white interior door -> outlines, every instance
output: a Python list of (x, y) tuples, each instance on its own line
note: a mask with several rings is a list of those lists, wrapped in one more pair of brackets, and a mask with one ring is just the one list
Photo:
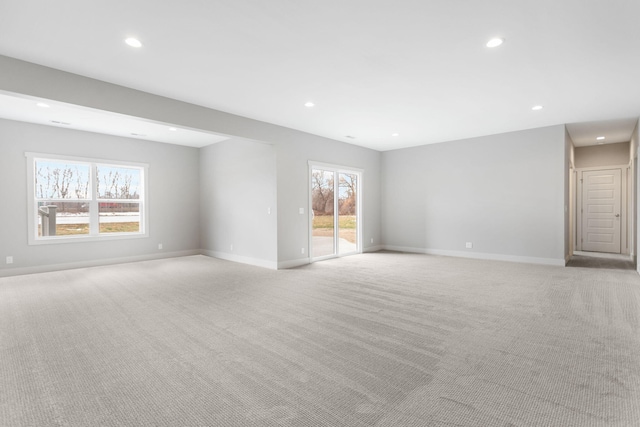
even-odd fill
[(584, 171), (582, 177), (582, 250), (588, 251), (614, 253), (621, 254), (621, 169), (611, 169), (610, 170)]

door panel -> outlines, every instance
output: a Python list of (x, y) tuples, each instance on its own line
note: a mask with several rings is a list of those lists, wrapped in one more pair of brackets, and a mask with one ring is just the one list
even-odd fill
[(312, 257), (321, 257), (335, 255), (335, 235), (334, 228), (335, 224), (334, 209), (334, 172), (320, 169), (312, 169), (312, 207)]
[(588, 251), (614, 253), (621, 253), (621, 172), (620, 168), (611, 170), (587, 171), (583, 172), (582, 198), (583, 202), (582, 211), (582, 250)]
[(338, 213), (339, 217), (339, 227), (338, 240), (339, 244), (338, 253), (342, 255), (344, 254), (356, 252), (358, 239), (357, 232), (357, 188), (358, 182), (356, 174), (343, 173), (339, 173)]

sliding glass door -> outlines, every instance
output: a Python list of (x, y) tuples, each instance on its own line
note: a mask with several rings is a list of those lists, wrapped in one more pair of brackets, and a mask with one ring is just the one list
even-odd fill
[(348, 170), (328, 165), (310, 163), (311, 191), (311, 256), (313, 260), (345, 255), (360, 252), (360, 202), (359, 198), (361, 175), (359, 171)]
[(348, 173), (338, 172), (338, 191), (337, 195), (338, 215), (337, 221), (338, 225), (337, 231), (338, 241), (338, 255), (353, 253), (358, 251), (358, 205), (357, 200), (358, 194), (357, 190), (358, 182), (358, 175), (354, 173)]

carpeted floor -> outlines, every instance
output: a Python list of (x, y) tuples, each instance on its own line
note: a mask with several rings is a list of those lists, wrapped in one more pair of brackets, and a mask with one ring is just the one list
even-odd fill
[(373, 253), (326, 261), (291, 270), (274, 271), (198, 256), (7, 278), (0, 279), (0, 426), (334, 426), (640, 426), (640, 276), (634, 271), (555, 267), (394, 253)]
[(571, 267), (591, 268), (602, 269), (631, 270), (636, 270), (636, 266), (634, 261), (630, 259), (622, 257), (618, 258), (611, 258), (583, 255), (573, 255), (566, 266)]

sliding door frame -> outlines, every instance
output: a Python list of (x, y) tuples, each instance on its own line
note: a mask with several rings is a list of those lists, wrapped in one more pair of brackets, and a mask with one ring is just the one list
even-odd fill
[[(363, 242), (362, 233), (362, 228), (364, 213), (362, 209), (363, 203), (363, 182), (364, 170), (357, 168), (346, 166), (313, 161), (308, 161), (308, 178), (307, 182), (308, 194), (308, 250), (310, 262), (314, 262), (339, 257), (362, 253)], [(312, 183), (312, 174), (314, 169), (319, 169), (334, 173), (334, 237), (333, 241), (334, 249), (333, 254), (318, 257), (314, 257), (313, 250), (313, 213), (312, 202), (313, 198)], [(339, 211), (338, 207), (339, 191), (339, 173), (357, 174), (356, 214), (356, 251), (344, 254), (340, 254), (339, 249)], [(337, 174), (338, 179), (335, 178)]]

